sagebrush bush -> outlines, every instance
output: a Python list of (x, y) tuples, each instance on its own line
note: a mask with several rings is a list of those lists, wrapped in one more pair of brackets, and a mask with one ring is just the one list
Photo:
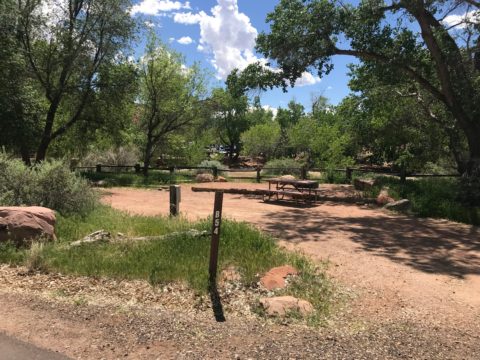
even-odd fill
[(276, 159), (266, 162), (263, 172), (267, 175), (288, 175), (301, 176), (301, 169), (304, 164), (293, 159), (287, 158), (280, 159)]
[(22, 161), (15, 159), (10, 159), (5, 153), (0, 153), (0, 205), (9, 206), (34, 205), (47, 207), (65, 214), (70, 214), (75, 213), (84, 214), (90, 211), (95, 206), (97, 199), (94, 191), (89, 187), (88, 182), (77, 174), (70, 171), (68, 166), (64, 163), (60, 161), (46, 161), (33, 167), (27, 167)]
[(196, 166), (205, 168), (207, 169), (197, 169), (196, 173), (199, 174), (208, 173), (212, 173), (212, 172), (211, 168), (215, 167), (219, 170), (223, 170), (227, 168), (223, 164), (216, 160), (204, 160), (199, 164)]
[(131, 166), (135, 165), (136, 163), (140, 163), (141, 156), (141, 152), (139, 148), (133, 145), (128, 145), (126, 146), (122, 146), (105, 150), (101, 150), (97, 149), (90, 151), (87, 155), (82, 158), (80, 162), (82, 166), (94, 166), (98, 164), (108, 165)]

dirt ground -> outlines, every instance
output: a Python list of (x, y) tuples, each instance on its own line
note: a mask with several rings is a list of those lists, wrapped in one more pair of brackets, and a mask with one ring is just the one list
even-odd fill
[[(154, 309), (136, 304), (127, 311), (120, 305), (107, 305), (102, 299), (89, 305), (61, 303), (28, 291), (11, 291), (12, 285), (0, 287), (0, 330), (36, 345), (77, 358), (112, 358), (273, 359), (387, 359), (410, 358), (447, 359), (480, 359), (480, 228), (442, 220), (422, 219), (391, 213), (369, 206), (329, 203), (307, 206), (267, 203), (253, 197), (224, 194), (224, 217), (247, 221), (276, 236), (281, 244), (289, 249), (302, 251), (317, 261), (328, 261), (328, 273), (352, 298), (325, 328), (318, 329), (265, 323), (252, 318), (232, 317), (225, 323), (216, 323), (208, 312), (192, 314), (173, 309)], [(147, 215), (168, 214), (168, 191), (129, 189), (106, 189), (102, 201), (120, 210)], [(193, 193), (188, 185), (183, 185), (181, 199), (181, 213), (189, 219), (204, 218), (212, 213), (214, 193)], [(350, 187), (321, 185), (326, 195), (349, 196), (354, 192)], [(22, 274), (1, 272), (0, 285), (17, 283)], [(213, 186), (251, 188), (266, 187), (257, 184), (213, 184)]]

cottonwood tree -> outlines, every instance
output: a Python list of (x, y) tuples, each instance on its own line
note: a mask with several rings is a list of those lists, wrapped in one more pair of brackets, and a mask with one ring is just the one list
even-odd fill
[(205, 78), (198, 65), (187, 68), (181, 55), (169, 49), (158, 41), (155, 37), (151, 35), (145, 54), (139, 63), (140, 82), (139, 111), (139, 124), (144, 134), (143, 148), (144, 158), (143, 175), (147, 175), (154, 152), (164, 144), (167, 136), (184, 128), (203, 115), (204, 107), (203, 102), (205, 94)]
[(227, 144), (229, 148), (228, 154), (230, 162), (235, 161), (239, 156), (241, 149), (241, 134), (247, 130), (250, 126), (249, 120), (247, 115), (249, 103), (248, 98), (245, 93), (245, 89), (239, 86), (239, 80), (238, 71), (234, 70), (228, 77), (226, 83), (226, 89), (218, 88), (213, 90), (212, 95), (208, 102), (212, 116), (213, 128), (217, 137), (223, 144)]
[[(250, 86), (287, 86), (294, 83), (306, 70), (316, 70), (320, 76), (329, 73), (333, 67), (331, 60), (333, 56), (348, 56), (358, 58), (386, 83), (394, 84), (400, 79), (408, 78), (410, 82), (432, 97), (450, 113), (456, 127), (462, 130), (467, 140), (469, 151), (469, 158), (465, 168), (467, 174), (477, 173), (480, 168), (480, 90), (479, 86), (480, 52), (478, 36), (478, 16), (471, 12), (480, 8), (480, 2), (472, 0), (446, 1), (403, 0), (382, 1), (378, 0), (362, 1), (356, 6), (333, 0), (282, 0), (267, 18), (271, 29), (270, 33), (261, 33), (257, 40), (257, 49), (268, 58), (276, 61), (280, 71), (272, 71), (258, 63), (245, 70), (245, 77)], [(464, 17), (460, 27), (453, 28), (444, 21), (447, 15), (455, 11), (474, 15)]]
[(42, 131), (36, 153), (36, 161), (44, 160), (51, 143), (62, 136), (81, 120), (88, 103), (100, 89), (99, 81), (102, 79), (99, 73), (102, 67), (114, 63), (121, 50), (126, 47), (134, 32), (134, 23), (128, 11), (131, 4), (129, 0), (17, 0), (17, 8), (19, 13), (18, 24), (19, 39), (29, 72), (44, 96), (46, 109), (42, 125)]

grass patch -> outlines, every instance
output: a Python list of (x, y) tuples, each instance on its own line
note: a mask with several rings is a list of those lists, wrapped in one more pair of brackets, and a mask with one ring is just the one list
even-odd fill
[[(181, 218), (131, 216), (105, 206), (101, 206), (85, 217), (72, 216), (68, 217), (58, 215), (57, 232), (58, 242), (36, 247), (32, 250), (16, 249), (12, 246), (2, 245), (0, 261), (6, 263), (29, 265), (32, 270), (39, 269), (69, 274), (122, 279), (144, 279), (154, 285), (172, 282), (183, 282), (199, 293), (206, 293), (208, 286), (208, 269), (210, 242), (210, 237), (194, 237), (184, 234), (172, 239), (116, 243), (110, 244), (100, 243), (71, 248), (65, 245), (101, 228), (114, 233), (120, 232), (129, 236), (150, 236), (161, 235), (193, 229), (210, 231), (211, 227), (211, 220), (191, 222)], [(219, 257), (219, 268), (223, 269), (232, 266), (240, 270), (244, 286), (250, 286), (258, 280), (258, 275), (263, 273), (276, 266), (290, 264), (298, 268), (302, 274), (285, 292), (311, 301), (317, 310), (315, 317), (324, 317), (328, 311), (331, 286), (324, 274), (318, 271), (311, 262), (301, 255), (289, 252), (278, 247), (273, 238), (244, 223), (232, 221), (223, 221)]]
[(380, 177), (376, 179), (378, 183), (369, 193), (368, 196), (376, 197), (383, 187), (388, 187), (390, 195), (396, 200), (406, 198), (410, 200), (412, 205), (412, 212), (419, 217), (426, 217), (443, 218), (474, 225), (480, 225), (480, 207), (469, 207), (464, 205), (458, 200), (459, 192), (459, 184), (457, 179), (447, 178), (433, 178), (429, 179), (425, 178), (414, 180), (408, 180), (402, 184), (399, 179), (391, 177)]

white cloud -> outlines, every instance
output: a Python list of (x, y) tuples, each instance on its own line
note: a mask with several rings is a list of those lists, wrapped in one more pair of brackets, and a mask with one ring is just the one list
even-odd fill
[(185, 45), (191, 44), (193, 41), (193, 39), (191, 37), (187, 36), (184, 36), (180, 38), (176, 41), (180, 44)]
[(470, 24), (474, 23), (478, 23), (479, 21), (480, 12), (475, 10), (462, 14), (453, 14), (449, 15), (441, 22), (448, 27), (461, 28), (465, 28), (470, 22)]
[(314, 85), (320, 82), (322, 80), (317, 76), (315, 76), (311, 74), (308, 72), (304, 72), (300, 78), (296, 81), (295, 85), (299, 87), (305, 86)]
[[(257, 57), (254, 52), (255, 43), (258, 33), (256, 28), (252, 25), (249, 17), (245, 14), (239, 11), (237, 0), (217, 0), (217, 5), (211, 9), (211, 16), (202, 11), (198, 13), (186, 12), (179, 12), (175, 13), (173, 18), (176, 23), (189, 25), (198, 24), (200, 27), (200, 38), (197, 50), (212, 55), (210, 62), (216, 70), (218, 78), (225, 79), (233, 69), (237, 68), (242, 70), (250, 64), (259, 61), (265, 65), (266, 59)], [(321, 79), (308, 73), (303, 73), (301, 78), (297, 80), (296, 86), (314, 85)]]
[(201, 11), (200, 13), (194, 14), (190, 12), (184, 13), (175, 13), (173, 18), (174, 22), (182, 24), (190, 25), (199, 23), (202, 18), (206, 16), (207, 16), (205, 12)]
[(173, 37), (171, 37), (168, 39), (169, 43), (173, 43), (175, 40), (175, 38)]
[(276, 118), (278, 112), (278, 108), (270, 106), (271, 105), (262, 105), (263, 106), (261, 107), (267, 111), (271, 111), (273, 113), (273, 117)]
[(147, 26), (148, 28), (152, 28), (156, 26), (155, 25), (153, 22), (149, 21), (145, 21), (144, 23), (146, 27)]
[(154, 15), (158, 15), (163, 12), (167, 12), (176, 10), (187, 9), (191, 8), (189, 1), (183, 3), (179, 1), (165, 0), (144, 0), (139, 3), (135, 5), (131, 8), (130, 13), (133, 16), (137, 14)]

